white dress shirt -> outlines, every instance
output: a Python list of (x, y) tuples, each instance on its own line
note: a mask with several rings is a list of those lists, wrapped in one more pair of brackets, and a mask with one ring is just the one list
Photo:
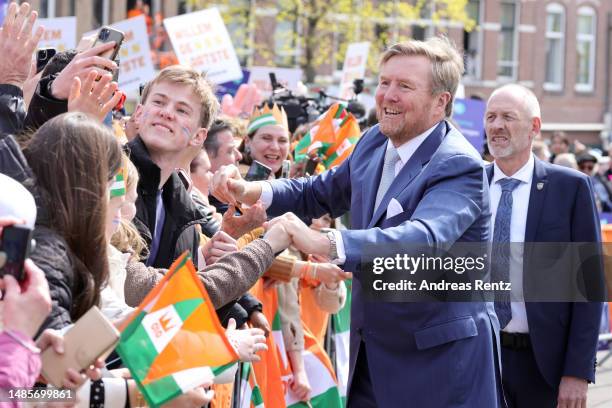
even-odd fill
[[(395, 165), (395, 176), (397, 176), (401, 170), (420, 146), (439, 124), (439, 122), (424, 132), (408, 141), (396, 148), (400, 158)], [(336, 230), (332, 230), (335, 236), (338, 258), (332, 262), (339, 265), (344, 264), (346, 258), (345, 251), (342, 237), (340, 231)], [(271, 185), (269, 182), (263, 181), (261, 182), (262, 192), (260, 198), (266, 209), (272, 204), (273, 197), (273, 193)], [(386, 148), (387, 150), (394, 146), (391, 141), (387, 140)], [(375, 200), (374, 196), (371, 200)]]
[(494, 163), (493, 179), (490, 185), (491, 225), (491, 239), (493, 238), (495, 218), (502, 193), (501, 187), (498, 183), (499, 180), (509, 177), (522, 181), (512, 193), (513, 202), (510, 229), (510, 279), (512, 286), (511, 299), (517, 300), (511, 302), (512, 319), (502, 331), (514, 333), (529, 333), (525, 304), (523, 300), (523, 246), (516, 243), (524, 243), (528, 209), (535, 162), (532, 154), (526, 164), (513, 175), (508, 176)]

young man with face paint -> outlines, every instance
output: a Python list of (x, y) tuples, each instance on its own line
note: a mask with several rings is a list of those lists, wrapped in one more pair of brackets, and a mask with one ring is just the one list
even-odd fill
[(197, 265), (198, 250), (200, 239), (195, 225), (206, 222), (205, 217), (196, 208), (175, 170), (184, 162), (186, 153), (200, 151), (207, 134), (207, 130), (216, 115), (219, 106), (209, 84), (198, 72), (186, 67), (172, 66), (163, 70), (144, 89), (141, 102), (134, 114), (139, 125), (139, 135), (128, 144), (131, 151), (131, 159), (139, 171), (140, 176), (135, 224), (148, 245), (150, 252), (146, 265), (167, 269), (183, 251), (190, 250)]

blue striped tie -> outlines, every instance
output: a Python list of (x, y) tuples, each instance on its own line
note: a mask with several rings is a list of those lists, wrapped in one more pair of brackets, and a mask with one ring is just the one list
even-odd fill
[[(495, 218), (494, 231), (492, 246), (492, 252), (493, 256), (491, 281), (495, 282), (502, 281), (509, 282), (510, 233), (513, 199), (512, 192), (522, 181), (510, 178), (505, 178), (498, 181), (502, 189), (502, 193)], [(504, 292), (500, 295), (496, 295), (494, 306), (502, 329), (508, 324), (512, 317), (509, 293)]]

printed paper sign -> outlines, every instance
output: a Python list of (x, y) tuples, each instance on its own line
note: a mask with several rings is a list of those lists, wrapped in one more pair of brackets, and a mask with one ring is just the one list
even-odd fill
[(215, 7), (205, 10), (164, 19), (164, 25), (173, 46), (176, 56), (181, 64), (188, 65), (197, 70), (206, 72), (210, 81), (216, 84), (241, 79), (242, 75), (241, 68), (228, 32), (219, 12)]
[(343, 67), (340, 88), (341, 92), (339, 96), (343, 99), (349, 99), (354, 96), (353, 88), (353, 81), (356, 79), (364, 79), (365, 74), (370, 42), (362, 42), (360, 43), (352, 43), (348, 45)]
[(54, 48), (59, 52), (76, 47), (76, 30), (77, 22), (76, 17), (72, 16), (70, 17), (63, 17), (43, 19), (38, 19), (34, 27), (33, 32), (35, 32), (38, 26), (43, 26), (45, 29), (44, 33), (38, 45), (39, 48), (43, 48), (50, 47)]
[(276, 79), (278, 83), (293, 91), (297, 91), (297, 86), (302, 77), (302, 70), (298, 68), (283, 68), (271, 67), (255, 66), (250, 69), (251, 73), (249, 79), (249, 84), (255, 84), (260, 90), (263, 96), (267, 96), (271, 94), (272, 88), (269, 73), (272, 72), (276, 75)]

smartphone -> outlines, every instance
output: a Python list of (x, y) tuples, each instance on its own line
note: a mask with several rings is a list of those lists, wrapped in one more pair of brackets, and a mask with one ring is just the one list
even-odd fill
[(254, 160), (249, 169), (244, 179), (247, 181), (253, 181), (268, 180), (272, 172), (271, 168), (255, 160)]
[(318, 164), (319, 163), (318, 160), (310, 158), (308, 161), (305, 168), (305, 172), (307, 176), (309, 175), (311, 176), (315, 174), (315, 171)]
[(15, 226), (11, 226), (3, 228), (0, 246), (0, 251), (4, 252), (7, 258), (5, 264), (0, 270), (0, 277), (7, 274), (11, 275), (20, 282), (24, 280), (25, 276), (24, 269), (24, 263), (30, 252), (32, 245), (32, 229)]
[(124, 33), (111, 27), (106, 26), (101, 28), (95, 41), (93, 45), (94, 47), (100, 44), (114, 41), (115, 45), (113, 49), (109, 50), (99, 56), (115, 61), (118, 54), (121, 46), (124, 39)]
[(99, 357), (111, 351), (119, 341), (120, 333), (95, 305), (79, 319), (64, 335), (64, 354), (57, 354), (51, 346), (41, 353), (42, 367), (42, 375), (49, 383), (58, 388), (62, 387), (66, 369), (71, 368), (80, 371), (88, 367)]
[(289, 178), (290, 176), (291, 165), (291, 161), (289, 160), (284, 160), (282, 164), (281, 173), (281, 178)]
[(37, 51), (36, 69), (36, 73), (40, 72), (44, 69), (47, 64), (56, 53), (56, 49), (51, 47), (47, 48), (42, 48)]

